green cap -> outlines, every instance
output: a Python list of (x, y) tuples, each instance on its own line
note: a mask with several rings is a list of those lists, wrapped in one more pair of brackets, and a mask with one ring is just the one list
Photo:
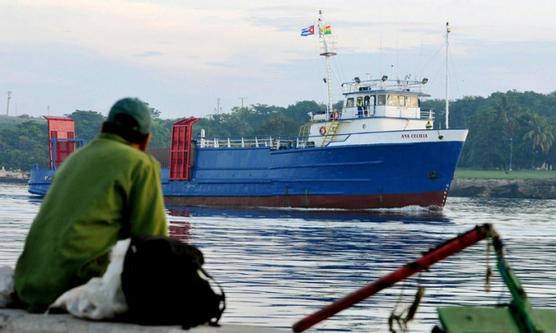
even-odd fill
[(151, 122), (151, 112), (147, 104), (137, 98), (123, 98), (115, 103), (110, 110), (106, 121), (113, 124), (142, 134), (147, 134), (150, 132)]

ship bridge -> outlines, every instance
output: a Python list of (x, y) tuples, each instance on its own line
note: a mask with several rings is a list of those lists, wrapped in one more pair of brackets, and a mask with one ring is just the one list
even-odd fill
[[(365, 137), (385, 132), (400, 131), (430, 130), (433, 126), (434, 116), (431, 110), (420, 110), (420, 99), (431, 96), (421, 91), (422, 86), (427, 83), (429, 79), (424, 79), (420, 81), (410, 81), (408, 76), (403, 80), (388, 80), (388, 76), (384, 76), (380, 79), (363, 81), (356, 77), (353, 81), (342, 83), (344, 99), (342, 111), (335, 110), (325, 114), (312, 115), (312, 121), (307, 136), (318, 139), (312, 141), (315, 146), (323, 146), (344, 144), (356, 137)], [(319, 135), (323, 140), (318, 140)], [(363, 141), (357, 139), (358, 143)]]
[(386, 75), (379, 80), (370, 80), (362, 81), (357, 77), (351, 82), (342, 83), (343, 93), (345, 97), (342, 118), (383, 117), (414, 119), (419, 119), (423, 118), (420, 107), (420, 98), (431, 96), (420, 91), (421, 87), (428, 82), (428, 78), (421, 81), (397, 80), (388, 80)]

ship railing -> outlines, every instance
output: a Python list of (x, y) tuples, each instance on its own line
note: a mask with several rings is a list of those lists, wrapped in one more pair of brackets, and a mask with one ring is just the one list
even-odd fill
[(401, 80), (388, 80), (385, 75), (385, 79), (357, 80), (355, 81), (345, 82), (341, 84), (343, 91), (348, 93), (355, 92), (360, 92), (376, 90), (393, 90), (406, 91), (411, 88), (416, 89), (420, 89), (426, 81), (411, 80), (407, 79)]
[(382, 78), (376, 79), (362, 80), (358, 78), (354, 78), (357, 80), (342, 83), (341, 86), (344, 93), (365, 92), (369, 92), (379, 90), (389, 90), (393, 91), (406, 92), (410, 89), (414, 89), (420, 91), (423, 85), (427, 83), (429, 79), (416, 80), (412, 80), (408, 77), (403, 80), (389, 80), (387, 76), (383, 76)]
[(435, 112), (431, 109), (427, 109), (429, 110), (420, 110), (420, 119), (422, 120), (426, 120), (430, 119), (434, 121), (435, 119)]
[(299, 139), (297, 138), (266, 137), (262, 138), (257, 137), (248, 139), (242, 137), (238, 139), (227, 138), (225, 139), (215, 138), (211, 139), (201, 138), (198, 140), (200, 148), (259, 148), (282, 149), (298, 148), (299, 144)]
[[(321, 135), (301, 135), (298, 137), (273, 137), (237, 138), (234, 139), (230, 138), (223, 139), (217, 138), (208, 138), (198, 137), (195, 141), (199, 148), (269, 148), (273, 150), (294, 149), (299, 149), (319, 147), (325, 147), (332, 143), (343, 143), (349, 141), (353, 137), (371, 134), (375, 132), (355, 132), (351, 133), (335, 133), (331, 140), (321, 144), (319, 142), (324, 137)], [(422, 120), (434, 119), (434, 112), (431, 110), (422, 110), (420, 116)]]
[(296, 139), (296, 148), (303, 148), (326, 147), (331, 143), (346, 142), (353, 135), (366, 134), (370, 132), (365, 133), (348, 133), (334, 134), (329, 140), (323, 141), (323, 136), (319, 135), (314, 135), (310, 136), (300, 137)]

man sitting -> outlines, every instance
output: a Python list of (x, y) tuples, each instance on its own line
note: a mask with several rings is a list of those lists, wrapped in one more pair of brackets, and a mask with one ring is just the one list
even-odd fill
[(23, 252), (17, 262), (15, 274), (15, 285), (17, 301), (31, 312), (44, 312), (55, 299), (66, 291), (104, 273), (108, 264), (110, 248), (119, 240), (138, 235), (168, 235), (161, 188), (159, 163), (145, 151), (150, 140), (151, 115), (148, 106), (137, 98), (126, 98), (119, 101), (112, 107), (99, 135), (88, 144), (74, 153), (65, 160), (57, 171), (53, 181), (27, 236)]

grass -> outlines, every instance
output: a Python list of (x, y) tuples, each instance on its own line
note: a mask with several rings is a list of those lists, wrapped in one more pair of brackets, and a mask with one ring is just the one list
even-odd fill
[(456, 171), (455, 178), (468, 178), (491, 179), (529, 179), (552, 180), (556, 180), (556, 171), (536, 170), (516, 170), (508, 172), (501, 170), (486, 170), (464, 169), (457, 169)]

